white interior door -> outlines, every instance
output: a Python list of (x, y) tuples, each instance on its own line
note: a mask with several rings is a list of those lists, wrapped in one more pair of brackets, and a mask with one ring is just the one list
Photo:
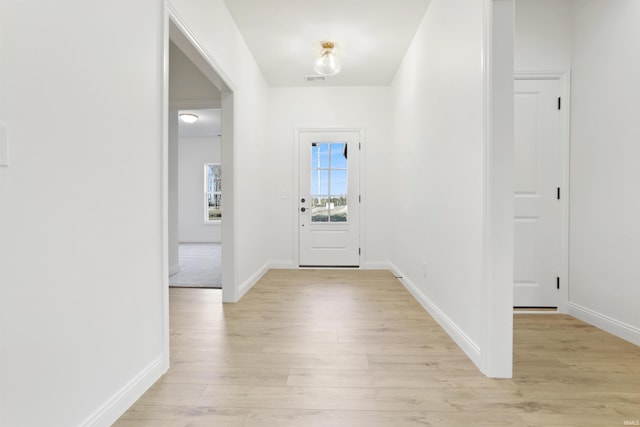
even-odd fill
[(562, 266), (562, 211), (560, 202), (562, 175), (562, 149), (561, 116), (559, 108), (560, 84), (558, 80), (515, 80), (515, 87), (514, 208), (514, 307), (557, 307), (559, 302), (558, 283)]
[(299, 266), (359, 266), (360, 255), (359, 216), (359, 132), (349, 131), (304, 131), (299, 133), (299, 190), (298, 201), (299, 233)]

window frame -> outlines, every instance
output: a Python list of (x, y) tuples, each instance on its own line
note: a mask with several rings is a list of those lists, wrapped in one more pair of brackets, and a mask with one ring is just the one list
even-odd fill
[[(204, 198), (203, 202), (204, 212), (204, 220), (205, 224), (211, 224), (220, 223), (222, 220), (222, 165), (218, 162), (208, 162), (204, 164)], [(219, 200), (220, 217), (218, 218), (211, 219), (209, 215), (209, 199), (210, 195), (214, 196), (218, 194), (220, 202)], [(219, 166), (219, 175), (216, 177), (214, 173), (214, 179), (221, 180), (218, 184), (219, 190), (209, 191), (209, 168), (212, 166)]]

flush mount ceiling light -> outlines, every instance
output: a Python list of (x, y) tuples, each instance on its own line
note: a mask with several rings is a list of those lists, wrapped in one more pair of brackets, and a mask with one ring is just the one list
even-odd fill
[(199, 117), (197, 115), (190, 113), (183, 113), (179, 114), (179, 117), (183, 122), (188, 123), (193, 123), (197, 121)]
[(334, 51), (335, 46), (334, 42), (326, 41), (322, 43), (322, 49), (320, 55), (316, 60), (314, 65), (314, 69), (317, 74), (325, 76), (331, 76), (339, 73), (341, 69), (341, 63)]

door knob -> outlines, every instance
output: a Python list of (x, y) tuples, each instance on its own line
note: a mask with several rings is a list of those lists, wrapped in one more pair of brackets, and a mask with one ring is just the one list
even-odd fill
[(303, 203), (307, 200), (304, 198), (302, 198), (301, 201)]
[(302, 211), (300, 212), (305, 212), (306, 210), (305, 206), (304, 208), (303, 206), (300, 210)]

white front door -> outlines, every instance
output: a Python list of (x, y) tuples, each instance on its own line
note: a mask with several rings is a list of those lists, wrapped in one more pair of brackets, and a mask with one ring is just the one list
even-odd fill
[(515, 80), (514, 206), (514, 307), (557, 307), (559, 302), (558, 283), (562, 266), (562, 211), (560, 202), (562, 175), (562, 142), (560, 104), (560, 84), (558, 80)]
[(299, 192), (298, 196), (299, 266), (315, 266), (358, 267), (360, 258), (359, 217), (359, 150), (360, 134), (356, 131), (300, 131), (299, 136)]

